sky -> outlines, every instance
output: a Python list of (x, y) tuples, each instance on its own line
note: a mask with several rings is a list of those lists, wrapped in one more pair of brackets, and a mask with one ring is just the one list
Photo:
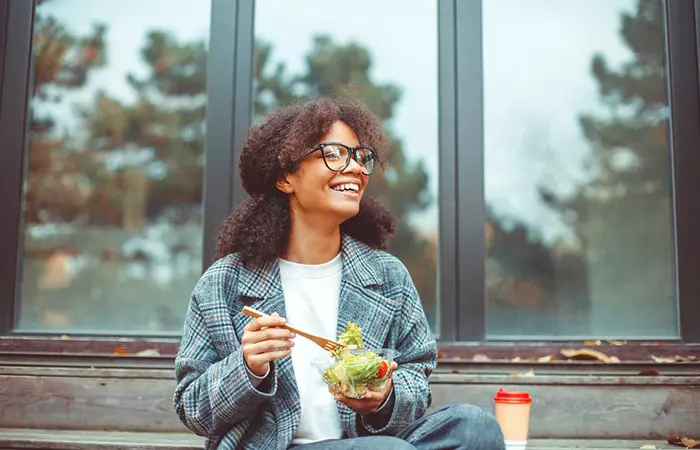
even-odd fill
[[(590, 72), (591, 57), (602, 52), (615, 67), (632, 56), (619, 37), (621, 11), (631, 11), (635, 0), (483, 0), (484, 49), (485, 191), (488, 204), (500, 215), (526, 223), (547, 241), (569, 234), (559, 217), (540, 202), (536, 190), (543, 184), (565, 194), (584, 178), (583, 162), (590, 149), (580, 130), (577, 117), (584, 112), (602, 113), (596, 83)], [(431, 197), (437, 197), (438, 139), (437, 2), (424, 0), (356, 0), (352, 2), (333, 0), (256, 0), (255, 35), (273, 44), (273, 61), (284, 61), (291, 73), (300, 73), (313, 36), (325, 32), (341, 43), (355, 41), (368, 47), (373, 59), (371, 75), (374, 82), (396, 84), (404, 92), (390, 129), (404, 141), (404, 148), (411, 161), (423, 161), (429, 173)], [(75, 104), (88, 104), (96, 91), (101, 89), (126, 102), (133, 101), (134, 95), (125, 78), (127, 73), (145, 74), (139, 53), (149, 29), (170, 29), (181, 41), (209, 38), (210, 3), (203, 0), (54, 0), (41, 6), (40, 12), (53, 14), (76, 33), (88, 33), (97, 21), (108, 24), (108, 66), (95, 72), (82, 92), (72, 94), (55, 110), (62, 111), (60, 125), (78, 132)], [(430, 231), (437, 227), (437, 211), (435, 207), (412, 219)]]

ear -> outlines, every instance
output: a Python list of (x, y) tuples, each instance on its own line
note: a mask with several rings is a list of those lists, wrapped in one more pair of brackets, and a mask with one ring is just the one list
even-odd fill
[(288, 194), (288, 195), (293, 193), (294, 189), (290, 179), (290, 174), (286, 173), (285, 175), (276, 182), (276, 188), (283, 193)]

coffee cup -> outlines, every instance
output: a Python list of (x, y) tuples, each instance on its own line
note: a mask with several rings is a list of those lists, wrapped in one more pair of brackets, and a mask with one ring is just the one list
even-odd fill
[(526, 450), (529, 427), (530, 410), (532, 399), (528, 392), (521, 392), (507, 391), (500, 389), (494, 399), (495, 405), (495, 414), (504, 436), (506, 446), (506, 450)]

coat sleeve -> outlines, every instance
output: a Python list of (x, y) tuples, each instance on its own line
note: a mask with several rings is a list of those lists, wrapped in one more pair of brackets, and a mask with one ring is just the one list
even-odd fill
[(379, 429), (373, 426), (377, 421), (371, 420), (371, 416), (361, 416), (361, 424), (366, 431), (359, 434), (384, 434), (395, 435), (423, 416), (431, 402), (431, 394), (428, 380), (437, 363), (437, 345), (433, 334), (430, 329), (417, 291), (406, 268), (401, 264), (403, 282), (401, 292), (403, 302), (401, 312), (393, 325), (399, 327), (399, 336), (397, 349), (401, 354), (397, 360), (398, 367), (392, 377), (394, 399), (391, 411), (381, 411), (382, 415), (389, 415), (388, 420), (381, 420), (386, 424)]
[(245, 431), (245, 420), (253, 415), (261, 405), (275, 395), (277, 388), (277, 380), (274, 364), (270, 364), (271, 370), (266, 380), (266, 389), (258, 390), (252, 383), (247, 371), (240, 343), (236, 336), (231, 336), (235, 346), (234, 351), (222, 359), (214, 346), (207, 324), (209, 322), (215, 323), (216, 318), (205, 321), (199, 304), (202, 298), (222, 291), (213, 288), (203, 279), (199, 283), (192, 296), (186, 317), (182, 340), (175, 362), (175, 375), (177, 384), (174, 395), (174, 407), (182, 423), (196, 434), (210, 438), (220, 436), (237, 427), (241, 436)]

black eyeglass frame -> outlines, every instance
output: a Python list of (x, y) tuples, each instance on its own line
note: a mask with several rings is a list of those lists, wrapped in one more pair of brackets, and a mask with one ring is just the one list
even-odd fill
[[(304, 156), (304, 158), (321, 149), (324, 163), (329, 170), (333, 172), (340, 173), (346, 170), (350, 163), (351, 159), (354, 159), (363, 169), (363, 174), (368, 176), (372, 174), (377, 161), (377, 154), (375, 150), (369, 147), (363, 146), (352, 147), (336, 142), (329, 142), (318, 144), (308, 151)], [(329, 146), (339, 146), (345, 148), (348, 156), (342, 168), (338, 169), (333, 169), (329, 164), (323, 151), (324, 148)], [(367, 171), (367, 166), (362, 162), (357, 159), (357, 150), (363, 150), (369, 152), (372, 156), (371, 160), (374, 161), (371, 170)]]

